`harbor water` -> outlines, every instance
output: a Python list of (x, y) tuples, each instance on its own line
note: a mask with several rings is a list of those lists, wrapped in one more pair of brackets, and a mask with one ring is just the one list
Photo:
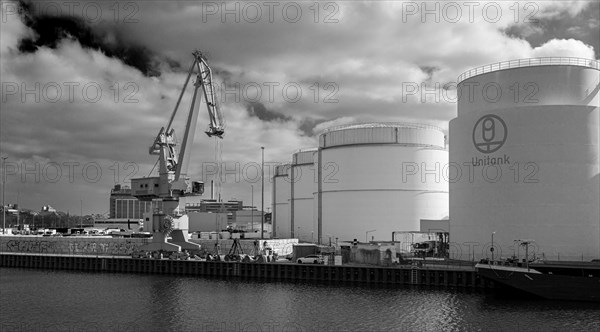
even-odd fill
[(559, 302), (528, 299), (500, 298), (491, 292), (415, 287), (393, 287), (250, 281), (155, 275), (94, 273), (7, 268), (0, 268), (0, 331), (256, 331), (513, 331), (518, 330), (533, 331), (598, 330), (600, 326), (600, 304), (591, 303)]

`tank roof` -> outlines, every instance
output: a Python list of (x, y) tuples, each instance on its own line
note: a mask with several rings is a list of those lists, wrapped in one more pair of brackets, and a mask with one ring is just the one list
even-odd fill
[(443, 132), (441, 128), (436, 126), (424, 124), (409, 123), (393, 122), (377, 122), (375, 123), (358, 123), (331, 127), (324, 130), (320, 133), (320, 135), (336, 131), (352, 129), (375, 128), (394, 128), (417, 129), (430, 129), (437, 130)]
[(462, 73), (458, 76), (457, 83), (459, 83), (469, 78), (483, 74), (501, 70), (525, 67), (542, 66), (565, 66), (565, 65), (586, 67), (600, 70), (600, 62), (593, 59), (589, 59), (570, 57), (542, 57), (538, 58), (529, 58), (512, 60), (495, 63), (477, 67)]

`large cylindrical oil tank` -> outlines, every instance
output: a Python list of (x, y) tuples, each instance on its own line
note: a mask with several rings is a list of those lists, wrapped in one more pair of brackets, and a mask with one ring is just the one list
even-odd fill
[(290, 209), (290, 227), (291, 236), (297, 238), (302, 241), (308, 241), (312, 242), (316, 241), (317, 235), (317, 230), (316, 223), (313, 216), (313, 185), (316, 180), (316, 173), (314, 165), (314, 155), (317, 151), (317, 148), (301, 149), (292, 155), (292, 161), (289, 172), (291, 181), (290, 188), (291, 186)]
[(392, 240), (392, 231), (420, 231), (420, 219), (442, 219), (448, 217), (448, 184), (444, 177), (444, 168), (448, 162), (448, 153), (445, 147), (445, 136), (441, 129), (433, 126), (416, 124), (392, 123), (374, 123), (343, 126), (328, 129), (319, 135), (318, 168), (318, 186), (315, 197), (317, 201), (317, 223), (322, 243), (328, 243), (330, 237), (341, 240)]
[(275, 167), (273, 179), (272, 195), (273, 199), (272, 217), (273, 233), (273, 237), (278, 238), (288, 238), (292, 236), (291, 232), (290, 215), (291, 182), (290, 177), (290, 164), (283, 164)]
[(600, 67), (599, 61), (573, 58), (538, 58), (504, 62), (473, 69), (460, 76), (458, 87), (458, 116), (450, 122), (450, 230), (452, 255), (463, 259), (502, 258), (524, 254), (523, 240), (534, 240), (529, 249), (530, 254), (549, 260), (587, 260), (600, 257), (600, 208), (599, 149), (600, 132), (599, 113)]

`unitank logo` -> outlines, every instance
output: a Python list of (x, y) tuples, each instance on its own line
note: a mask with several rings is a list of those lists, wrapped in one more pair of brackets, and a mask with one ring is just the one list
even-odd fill
[(475, 147), (479, 152), (487, 154), (492, 153), (500, 149), (507, 139), (507, 128), (505, 123), (499, 116), (490, 114), (482, 117), (477, 121), (473, 129), (473, 143)]

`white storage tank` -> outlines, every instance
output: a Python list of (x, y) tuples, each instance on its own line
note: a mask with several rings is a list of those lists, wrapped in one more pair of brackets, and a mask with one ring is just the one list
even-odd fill
[(291, 189), (291, 194), (289, 207), (290, 211), (290, 232), (292, 237), (297, 238), (301, 241), (306, 241), (315, 242), (318, 236), (316, 224), (313, 214), (313, 186), (316, 180), (316, 175), (313, 158), (318, 149), (311, 148), (309, 149), (303, 149), (293, 154), (292, 161), (289, 172), (291, 181), (290, 185)]
[(418, 124), (390, 123), (374, 123), (343, 126), (328, 129), (319, 135), (319, 150), (316, 157), (318, 164), (318, 185), (314, 195), (317, 208), (316, 216), (321, 243), (328, 243), (329, 239), (369, 241), (373, 238), (377, 240), (391, 240), (393, 231), (419, 231), (421, 219), (442, 219), (448, 217), (448, 184), (443, 175), (444, 169), (448, 162), (448, 153), (445, 149), (445, 139), (443, 131), (437, 127)]
[(273, 233), (273, 237), (278, 238), (288, 238), (292, 237), (290, 219), (290, 208), (291, 191), (290, 164), (286, 164), (282, 165), (275, 166), (275, 173), (273, 179), (273, 212), (272, 217)]
[(450, 211), (450, 232), (453, 255), (465, 259), (492, 257), (492, 237), (494, 258), (507, 257), (519, 254), (523, 258), (523, 247), (516, 245), (515, 240), (536, 240), (529, 252), (549, 260), (587, 260), (600, 257), (600, 195), (599, 162), (600, 119), (599, 115), (600, 63), (594, 60), (571, 58), (539, 58), (510, 61), (473, 69), (460, 76), (458, 87), (458, 116), (450, 122)]

